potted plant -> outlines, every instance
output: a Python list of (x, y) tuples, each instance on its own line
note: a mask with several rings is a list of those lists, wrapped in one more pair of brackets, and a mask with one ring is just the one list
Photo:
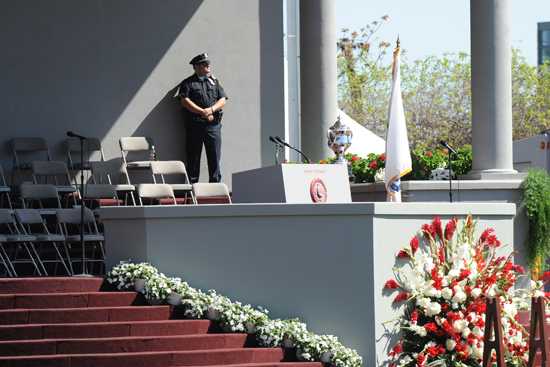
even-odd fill
[(283, 321), (284, 326), (283, 331), (283, 347), (290, 348), (294, 347), (297, 341), (303, 341), (305, 337), (305, 334), (308, 334), (307, 328), (306, 324), (302, 322), (299, 319), (295, 318), (293, 319), (287, 319)]
[(106, 280), (111, 284), (115, 284), (119, 290), (125, 289), (127, 290), (134, 286), (133, 277), (132, 273), (135, 268), (135, 264), (131, 263), (125, 260), (126, 261), (120, 261), (120, 263), (112, 267), (107, 274)]
[(356, 351), (349, 348), (342, 347), (338, 348), (332, 356), (332, 361), (336, 367), (360, 367), (362, 363), (362, 358), (358, 355)]
[(270, 320), (268, 319), (264, 322), (256, 325), (256, 339), (260, 346), (267, 347), (279, 347), (282, 345), (284, 324), (280, 319)]
[(155, 305), (161, 304), (165, 300), (167, 300), (170, 295), (172, 291), (168, 283), (169, 279), (162, 274), (155, 273), (151, 275), (146, 281), (143, 293), (144, 293), (145, 297), (150, 304)]
[(247, 331), (247, 333), (251, 334), (255, 333), (256, 329), (256, 325), (264, 323), (268, 320), (268, 315), (269, 311), (260, 306), (253, 308), (249, 305), (244, 305), (243, 308), (243, 312), (246, 316), (245, 326)]
[(208, 302), (208, 296), (199, 289), (188, 287), (187, 291), (183, 294), (182, 303), (185, 308), (185, 315), (190, 318), (201, 318)]
[(305, 360), (311, 361), (332, 362), (333, 357), (342, 346), (336, 337), (332, 335), (315, 335), (300, 344), (300, 348), (297, 352), (298, 357)]
[(189, 291), (190, 287), (188, 286), (187, 282), (182, 282), (181, 279), (176, 277), (177, 278), (168, 278), (167, 283), (171, 290), (171, 293), (167, 300), (168, 303), (175, 306), (182, 304), (182, 300), (185, 294)]
[(231, 301), (226, 297), (216, 293), (215, 289), (209, 289), (206, 302), (203, 307), (206, 312), (206, 316), (208, 319), (215, 320), (218, 318), (219, 314), (225, 307), (230, 307)]
[(222, 309), (219, 313), (218, 319), (222, 328), (226, 332), (246, 332), (247, 330), (246, 325), (245, 325), (249, 318), (247, 313), (245, 309), (240, 302), (230, 303), (232, 302), (225, 302)]

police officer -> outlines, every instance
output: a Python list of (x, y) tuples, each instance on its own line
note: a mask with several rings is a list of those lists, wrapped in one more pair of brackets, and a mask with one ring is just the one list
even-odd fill
[(187, 132), (187, 142), (186, 146), (187, 160), (187, 170), (190, 182), (195, 184), (199, 179), (201, 154), (203, 143), (206, 151), (209, 175), (209, 182), (222, 182), (220, 165), (221, 151), (221, 118), (223, 114), (222, 109), (226, 103), (227, 96), (222, 86), (216, 78), (210, 74), (210, 63), (207, 52), (195, 57), (190, 61), (195, 73), (183, 81), (180, 86), (178, 95), (184, 108), (184, 116), (186, 120)]

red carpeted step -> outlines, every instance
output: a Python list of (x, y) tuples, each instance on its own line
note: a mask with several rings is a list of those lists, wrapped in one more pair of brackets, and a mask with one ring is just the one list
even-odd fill
[(0, 294), (38, 293), (58, 293), (81, 292), (96, 292), (105, 287), (104, 282), (104, 277), (99, 276), (97, 277), (84, 278), (72, 277), (44, 277), (14, 278), (0, 278)]
[(19, 340), (53, 339), (82, 338), (102, 338), (117, 337), (140, 336), (158, 336), (179, 335), (206, 334), (212, 326), (212, 321), (208, 320), (165, 320), (161, 321), (108, 322), (100, 323), (93, 323), (36, 325), (20, 325), (0, 326), (0, 341)]
[(73, 292), (69, 293), (58, 293), (44, 294), (40, 293), (12, 294), (4, 294), (0, 295), (0, 309), (38, 309), (61, 308), (75, 308), (98, 307), (120, 306), (143, 305), (147, 304), (142, 294), (137, 292), (92, 292), (88, 293), (80, 292)]
[[(224, 349), (192, 351), (157, 352), (135, 353), (115, 353), (93, 354), (72, 354), (69, 359), (70, 365), (66, 364), (67, 355), (15, 357), (0, 357), (0, 365), (4, 367), (37, 366), (72, 366), (86, 367), (109, 366), (125, 367), (178, 366), (201, 366), (258, 363), (268, 363), (279, 362), (283, 360), (283, 351), (279, 348), (237, 348), (235, 349)], [(57, 358), (60, 362), (55, 365)]]
[[(250, 363), (236, 364), (232, 364), (231, 367), (321, 367), (325, 365), (330, 367), (330, 363), (325, 364), (321, 362), (268, 362), (266, 363)], [(226, 367), (223, 365), (211, 365), (208, 367)], [(188, 367), (199, 367), (197, 366), (185, 366)], [(169, 366), (172, 367), (181, 367), (179, 366)]]
[(28, 310), (0, 310), (0, 325), (33, 324), (53, 324), (84, 323), (118, 321), (139, 321), (168, 320), (171, 316), (173, 306), (140, 307), (130, 306), (124, 307), (104, 307), (82, 308), (71, 308)]
[(146, 337), (100, 338), (86, 339), (59, 339), (12, 341), (0, 342), (0, 356), (20, 356), (66, 354), (126, 353), (160, 351), (207, 350), (229, 348), (243, 348), (247, 343), (247, 334), (208, 334), (206, 335), (168, 336)]

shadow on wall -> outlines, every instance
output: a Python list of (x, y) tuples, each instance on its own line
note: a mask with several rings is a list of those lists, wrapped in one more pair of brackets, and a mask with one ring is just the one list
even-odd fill
[[(0, 147), (0, 162), (9, 175), (12, 157), (10, 138), (20, 136), (42, 136), (47, 140), (54, 159), (65, 160), (64, 142), (67, 130), (102, 140), (107, 136), (113, 125), (127, 109), (138, 92), (202, 4), (202, 0), (152, 2), (145, 0), (115, 2), (104, 0), (90, 2), (67, 0), (48, 2), (33, 0), (23, 2), (0, 2), (0, 48), (4, 51), (0, 62), (0, 126), (4, 132)], [(128, 115), (127, 135), (150, 135), (161, 141), (178, 141), (185, 138), (178, 106), (168, 91), (164, 96), (148, 91), (147, 98), (154, 103), (154, 98), (160, 98), (141, 124), (139, 114)], [(119, 156), (117, 135), (110, 140), (111, 152), (106, 151), (107, 157)], [(178, 71), (164, 70), (162, 76), (167, 80)], [(166, 85), (166, 91), (173, 87), (179, 80), (170, 80)], [(169, 153), (176, 158), (183, 159), (182, 150)], [(154, 81), (162, 83), (166, 80)]]

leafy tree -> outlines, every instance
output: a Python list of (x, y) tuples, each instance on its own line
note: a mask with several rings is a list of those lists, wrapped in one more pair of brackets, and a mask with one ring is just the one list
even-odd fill
[[(442, 138), (455, 147), (463, 147), (471, 144), (471, 69), (470, 56), (466, 53), (449, 53), (440, 58), (433, 56), (411, 62), (407, 58), (404, 49), (401, 64), (403, 101), (408, 127), (408, 133), (411, 149), (428, 151), (434, 149)], [(386, 58), (390, 44), (374, 37), (376, 32), (389, 17), (385, 16), (379, 21), (375, 21), (361, 29), (361, 34), (344, 29), (339, 43), (338, 66), (339, 107), (354, 119), (379, 136), (385, 139), (387, 124), (387, 117), (392, 81), (391, 72), (394, 58)], [(550, 121), (550, 68), (548, 64), (540, 67), (530, 66), (519, 50), (512, 49), (512, 83), (513, 135), (514, 141), (535, 135), (548, 128)]]

